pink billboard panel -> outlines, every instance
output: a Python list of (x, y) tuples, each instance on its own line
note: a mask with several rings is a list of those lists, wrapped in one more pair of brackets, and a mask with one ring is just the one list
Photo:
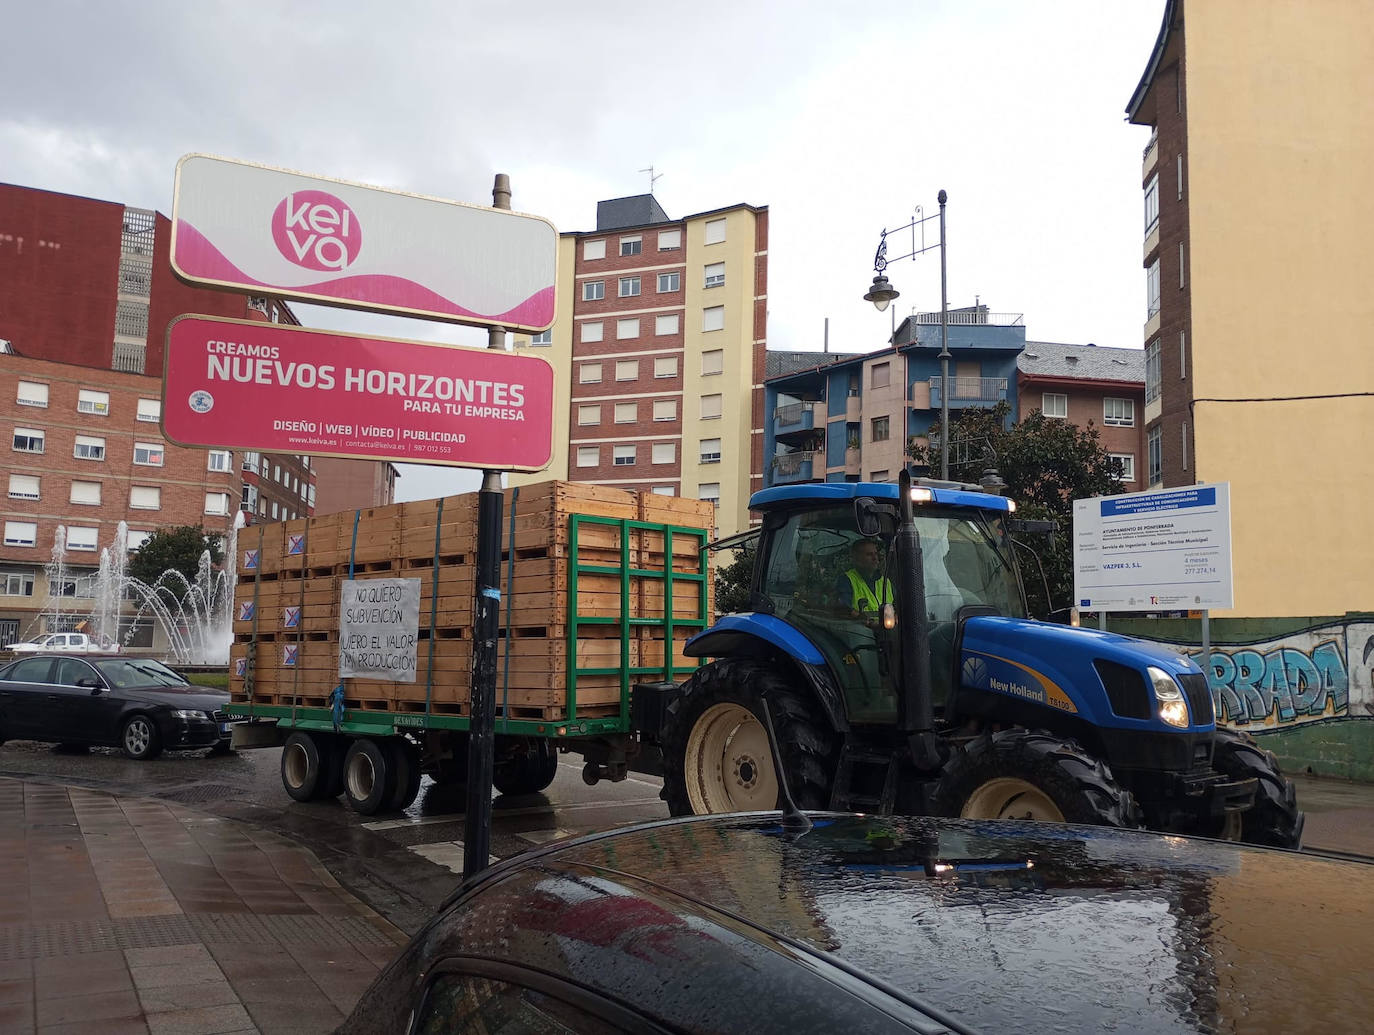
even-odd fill
[(540, 332), (554, 322), (557, 234), (551, 223), (539, 217), (319, 177), (201, 154), (190, 154), (178, 161), (173, 206), (171, 266), (181, 279), (219, 288), (462, 323)]
[(548, 467), (552, 452), (554, 379), (551, 364), (540, 358), (497, 351), (356, 336), (253, 321), (181, 316), (170, 324), (165, 355), (162, 425), (165, 436), (177, 444), (534, 472)]

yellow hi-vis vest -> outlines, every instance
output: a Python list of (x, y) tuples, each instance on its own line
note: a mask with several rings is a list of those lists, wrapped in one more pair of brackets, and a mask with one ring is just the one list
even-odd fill
[(878, 580), (876, 587), (870, 587), (860, 574), (852, 569), (846, 572), (852, 588), (852, 608), (860, 613), (877, 612), (882, 604), (892, 602), (892, 588), (890, 582), (884, 577)]

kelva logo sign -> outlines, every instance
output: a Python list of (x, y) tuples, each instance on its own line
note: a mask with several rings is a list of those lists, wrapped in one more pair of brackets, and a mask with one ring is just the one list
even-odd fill
[(288, 194), (275, 209), (271, 221), (272, 236), (278, 250), (289, 261), (308, 269), (318, 271), (336, 271), (345, 269), (357, 259), (362, 246), (362, 229), (356, 216), (346, 204), (334, 195), (318, 190), (305, 190)]

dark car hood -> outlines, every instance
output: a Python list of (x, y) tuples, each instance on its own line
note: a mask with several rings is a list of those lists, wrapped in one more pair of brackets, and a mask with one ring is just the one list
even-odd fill
[[(668, 904), (696, 930), (708, 930), (722, 912), (828, 953), (974, 1029), (993, 1031), (1252, 1031), (1343, 1030), (1364, 1025), (1374, 1005), (1374, 866), (1210, 841), (1102, 828), (1020, 823), (839, 816), (817, 817), (814, 829), (800, 837), (783, 833), (775, 815), (675, 821), (582, 839), (511, 860), (459, 896), (458, 917), (502, 889), (555, 888), (560, 874), (612, 896), (644, 896)], [(593, 925), (587, 933), (557, 929), (570, 910), (551, 901), (520, 911), (544, 938), (614, 940), (625, 934)], [(482, 952), (522, 951), (500, 926), (483, 946), (480, 926), (465, 928), (463, 943)], [(674, 952), (691, 954), (692, 944), (677, 942)], [(632, 926), (645, 921), (624, 907)]]
[(117, 688), (115, 692), (129, 699), (152, 704), (160, 704), (179, 709), (212, 711), (224, 709), (229, 702), (230, 694), (210, 688), (192, 685), (184, 687), (133, 687)]

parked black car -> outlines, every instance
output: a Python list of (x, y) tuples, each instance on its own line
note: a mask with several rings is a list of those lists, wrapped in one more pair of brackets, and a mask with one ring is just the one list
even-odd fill
[(76, 745), (119, 746), (131, 759), (155, 758), (162, 750), (229, 749), (230, 729), (227, 714), (228, 692), (192, 685), (179, 674), (155, 660), (126, 657), (42, 655), (22, 658), (0, 669), (0, 744), (7, 740), (34, 740)]
[(535, 850), (490, 869), (459, 890), (364, 995), (340, 1032), (584, 1031), (809, 1032), (1267, 1032), (1368, 1030), (1374, 999), (1374, 866), (1227, 843), (1133, 831), (1039, 823), (820, 815), (804, 835), (785, 830), (775, 814), (700, 817), (629, 828)]

